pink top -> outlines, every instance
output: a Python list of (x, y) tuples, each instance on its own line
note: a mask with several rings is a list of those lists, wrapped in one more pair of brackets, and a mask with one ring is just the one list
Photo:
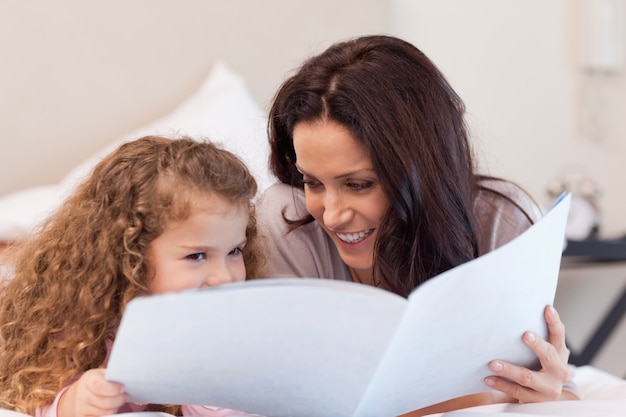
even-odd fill
[[(181, 406), (183, 416), (221, 417), (248, 416), (257, 416), (255, 415), (247, 414), (243, 412), (230, 409), (206, 406), (186, 405)], [(38, 408), (35, 413), (35, 417), (57, 417), (57, 411), (59, 400), (69, 387), (66, 387), (58, 393), (54, 401), (50, 406)], [(134, 403), (127, 403), (118, 410), (118, 413), (134, 412), (139, 411), (145, 411), (145, 406)]]

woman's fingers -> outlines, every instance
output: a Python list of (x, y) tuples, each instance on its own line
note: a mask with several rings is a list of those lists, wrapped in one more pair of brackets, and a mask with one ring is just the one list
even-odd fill
[(562, 398), (564, 384), (569, 378), (569, 368), (567, 363), (569, 356), (569, 351), (565, 342), (565, 330), (556, 310), (551, 306), (547, 306), (544, 311), (544, 315), (548, 328), (548, 339), (544, 340), (532, 332), (526, 332), (523, 336), (523, 341), (536, 355), (540, 363), (541, 369), (536, 371), (523, 367), (514, 365), (504, 361), (496, 360), (489, 363), (489, 369), (496, 375), (485, 378), (485, 383), (492, 388), (512, 396), (520, 402), (534, 402), (556, 400)]
[(548, 328), (548, 340), (550, 343), (556, 350), (559, 354), (562, 360), (567, 363), (570, 353), (569, 349), (567, 347), (565, 337), (565, 328), (556, 309), (552, 306), (547, 306), (544, 311), (544, 315)]

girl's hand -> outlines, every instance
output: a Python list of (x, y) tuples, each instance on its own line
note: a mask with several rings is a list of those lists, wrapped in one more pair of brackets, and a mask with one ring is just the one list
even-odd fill
[(485, 378), (485, 383), (491, 388), (509, 395), (519, 402), (524, 403), (548, 401), (563, 399), (578, 399), (574, 393), (562, 389), (563, 385), (569, 378), (568, 358), (570, 353), (565, 342), (565, 330), (556, 310), (551, 306), (547, 306), (544, 311), (544, 315), (548, 328), (548, 341), (544, 340), (531, 332), (526, 332), (523, 336), (523, 341), (537, 356), (541, 365), (541, 370), (535, 371), (499, 360), (495, 360), (489, 363), (489, 369), (497, 375)]
[(91, 369), (83, 374), (77, 381), (72, 384), (62, 396), (59, 402), (57, 415), (60, 417), (97, 417), (110, 414), (115, 414), (121, 406), (127, 402), (128, 396), (124, 391), (124, 387), (120, 384), (104, 380), (105, 373), (105, 369)]

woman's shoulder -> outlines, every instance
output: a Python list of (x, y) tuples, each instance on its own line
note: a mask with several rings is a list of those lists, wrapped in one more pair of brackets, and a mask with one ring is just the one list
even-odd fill
[(516, 237), (542, 217), (542, 211), (530, 194), (520, 186), (510, 181), (502, 179), (489, 177), (481, 177), (478, 182), (478, 191), (475, 203), (475, 213), (478, 224), (479, 244), (479, 253), (483, 254), (500, 246)]
[(543, 213), (541, 209), (530, 193), (519, 185), (509, 180), (492, 177), (481, 177), (478, 182), (478, 192), (476, 201), (476, 205), (482, 209), (488, 211), (493, 211), (514, 213), (525, 216), (532, 224), (542, 217)]
[(294, 228), (288, 223), (287, 219), (296, 221), (308, 215), (303, 190), (285, 184), (277, 183), (265, 190), (256, 203), (257, 219), (260, 233), (267, 239), (266, 248), (270, 276), (318, 277), (343, 279), (345, 272), (340, 258), (333, 244), (318, 223), (314, 221)]
[(282, 218), (281, 214), (285, 209), (285, 214), (290, 217), (302, 216), (307, 213), (305, 203), (304, 193), (303, 190), (293, 187), (283, 183), (277, 182), (264, 190), (257, 200), (256, 205), (258, 214), (262, 216), (270, 216), (274, 217), (278, 214)]

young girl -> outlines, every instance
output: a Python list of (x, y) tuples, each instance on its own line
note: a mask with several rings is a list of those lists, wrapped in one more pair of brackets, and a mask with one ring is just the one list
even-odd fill
[(124, 309), (128, 302), (137, 296), (210, 286), (257, 277), (263, 265), (251, 201), (257, 190), (255, 181), (241, 161), (232, 154), (213, 145), (184, 138), (173, 140), (160, 137), (145, 137), (121, 146), (96, 166), (92, 174), (45, 224), (31, 237), (13, 250), (14, 276), (3, 284), (0, 295), (0, 407), (45, 417), (71, 417), (98, 416), (127, 411), (156, 410), (185, 415), (225, 416), (243, 413), (200, 406), (150, 405), (130, 404), (122, 385), (104, 380), (104, 366)]

